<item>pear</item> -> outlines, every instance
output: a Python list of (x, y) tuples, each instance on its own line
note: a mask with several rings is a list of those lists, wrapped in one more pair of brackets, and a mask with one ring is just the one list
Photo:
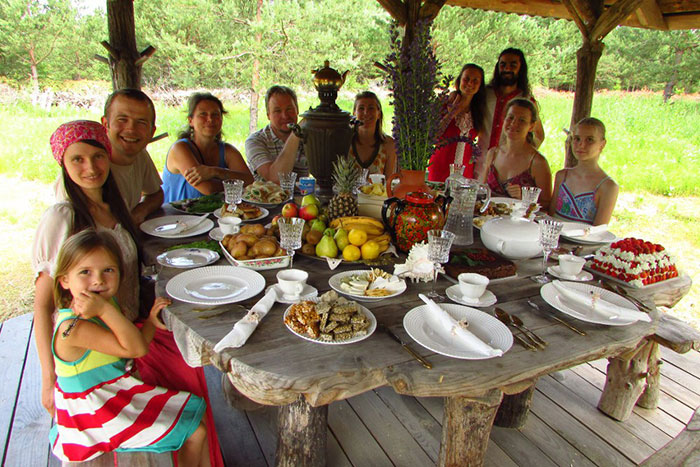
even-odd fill
[(338, 255), (338, 248), (334, 240), (331, 236), (323, 235), (323, 236), (317, 245), (315, 250), (317, 256), (322, 257), (324, 256), (334, 258)]
[(322, 233), (323, 233), (326, 228), (326, 224), (322, 221), (320, 219), (316, 218), (311, 221), (311, 229), (316, 230), (317, 230)]
[(334, 239), (339, 250), (343, 251), (345, 247), (349, 244), (348, 234), (347, 230), (340, 228), (335, 233)]

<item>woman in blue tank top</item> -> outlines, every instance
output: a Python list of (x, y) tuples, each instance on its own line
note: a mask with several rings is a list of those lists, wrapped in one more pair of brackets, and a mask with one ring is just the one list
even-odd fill
[(599, 165), (601, 153), (606, 144), (604, 123), (599, 120), (589, 117), (579, 121), (572, 131), (571, 147), (578, 164), (572, 168), (565, 168), (557, 173), (555, 179), (554, 195), (549, 209), (549, 213), (565, 220), (581, 222), (594, 225), (608, 224), (610, 220), (617, 200), (619, 188), (612, 178), (607, 175)]
[(195, 93), (188, 99), (188, 129), (180, 134), (179, 138), (168, 151), (163, 172), (163, 188), (166, 202), (198, 197), (223, 191), (222, 179), (242, 179), (246, 184), (253, 183), (253, 177), (240, 152), (233, 146), (223, 142), (221, 130), (225, 111), (220, 100), (209, 93)]

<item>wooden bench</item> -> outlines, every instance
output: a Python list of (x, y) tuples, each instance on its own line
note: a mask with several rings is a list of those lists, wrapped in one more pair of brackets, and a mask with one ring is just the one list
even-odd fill
[(641, 464), (641, 466), (648, 467), (659, 467), (700, 465), (700, 408), (698, 408), (684, 430), (675, 438)]
[(172, 457), (172, 453), (149, 453), (145, 452), (131, 453), (110, 453), (108, 452), (91, 461), (85, 462), (62, 462), (63, 467), (75, 467), (79, 466), (96, 467), (112, 467), (117, 466), (140, 467), (173, 467)]

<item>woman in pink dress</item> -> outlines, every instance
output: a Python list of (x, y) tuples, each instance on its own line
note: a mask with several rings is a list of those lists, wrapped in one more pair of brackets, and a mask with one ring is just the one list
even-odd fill
[(464, 177), (473, 178), (475, 170), (475, 163), (479, 164), (480, 146), (486, 142), (481, 140), (484, 133), (484, 116), (486, 108), (486, 92), (484, 82), (484, 70), (476, 64), (470, 63), (464, 66), (455, 82), (456, 91), (450, 94), (445, 115), (441, 121), (442, 133), (437, 142), (438, 148), (431, 157), (430, 164), (428, 168), (428, 181), (444, 182), (450, 174), (450, 164), (465, 165)]

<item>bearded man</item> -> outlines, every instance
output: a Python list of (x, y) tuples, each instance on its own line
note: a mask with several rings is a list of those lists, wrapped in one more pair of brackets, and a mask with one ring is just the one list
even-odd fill
[[(488, 148), (499, 146), (502, 138), (502, 128), (505, 115), (504, 110), (509, 101), (517, 97), (529, 98), (537, 107), (537, 103), (532, 94), (527, 74), (527, 64), (523, 52), (515, 48), (507, 48), (501, 52), (494, 70), (493, 78), (486, 88), (487, 96), (486, 128), (487, 132), (485, 136), (489, 142)], [(538, 118), (533, 129), (533, 138), (536, 148), (540, 146), (545, 137), (542, 121)]]

